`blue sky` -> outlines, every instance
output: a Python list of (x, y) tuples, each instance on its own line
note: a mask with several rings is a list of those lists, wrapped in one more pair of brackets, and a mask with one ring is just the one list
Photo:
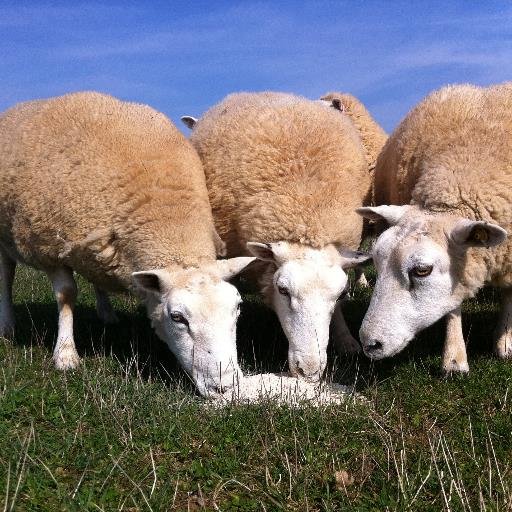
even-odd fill
[(0, 111), (19, 101), (79, 90), (101, 90), (124, 99), (148, 103), (177, 121), (182, 114), (198, 115), (230, 92), (242, 90), (276, 90), (289, 91), (315, 98), (330, 90), (348, 91), (362, 99), (379, 122), (390, 132), (414, 104), (430, 91), (446, 83), (463, 82), (486, 84), (512, 79), (512, 2), (478, 1), (309, 1), (238, 2), (210, 1), (35, 2), (1, 0), (0, 9)]

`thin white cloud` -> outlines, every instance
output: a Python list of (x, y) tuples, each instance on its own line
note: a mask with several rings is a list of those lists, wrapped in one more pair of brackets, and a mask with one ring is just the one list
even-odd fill
[[(0, 42), (0, 50), (9, 66), (20, 66), (30, 77), (30, 67), (36, 58), (39, 68), (66, 70), (76, 75), (67, 81), (67, 90), (95, 87), (121, 95), (152, 99), (159, 97), (183, 107), (193, 105), (197, 114), (225, 94), (234, 90), (266, 88), (292, 91), (314, 97), (330, 89), (344, 89), (371, 100), (370, 108), (375, 108), (379, 119), (389, 124), (423, 94), (447, 81), (470, 81), (485, 83), (512, 78), (512, 8), (499, 13), (481, 8), (472, 13), (460, 7), (456, 16), (430, 10), (424, 19), (420, 13), (413, 19), (395, 15), (397, 8), (386, 2), (351, 3), (318, 1), (314, 3), (241, 3), (227, 8), (214, 2), (206, 12), (177, 16), (162, 9), (160, 18), (150, 3), (128, 4), (70, 4), (60, 7), (45, 6), (20, 9), (0, 9), (0, 26), (22, 24), (21, 32), (32, 28), (59, 27), (58, 36), (44, 38), (44, 43), (38, 46), (31, 37), (14, 42), (7, 38)], [(61, 91), (64, 85), (49, 76), (45, 84), (29, 83), (22, 74), (21, 80), (28, 91)], [(176, 84), (190, 84), (186, 91), (170, 90)], [(215, 86), (207, 93), (198, 85), (206, 82)], [(11, 79), (8, 85), (14, 90), (18, 85)]]
[(57, 58), (82, 59), (98, 59), (117, 56), (149, 55), (162, 53), (173, 54), (187, 50), (194, 51), (197, 44), (216, 44), (225, 37), (225, 32), (222, 28), (192, 33), (186, 30), (164, 31), (151, 34), (145, 34), (139, 37), (112, 42), (106, 41), (102, 43), (97, 42), (77, 45), (72, 45), (57, 49), (52, 55)]

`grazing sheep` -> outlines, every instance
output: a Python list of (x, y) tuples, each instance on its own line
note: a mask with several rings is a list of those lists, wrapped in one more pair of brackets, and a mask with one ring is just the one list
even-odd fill
[(343, 294), (347, 284), (346, 270), (368, 260), (368, 256), (352, 250), (358, 248), (361, 240), (362, 220), (353, 210), (362, 204), (371, 184), (360, 136), (349, 117), (319, 103), (289, 94), (267, 92), (232, 94), (211, 109), (196, 122), (190, 139), (202, 159), (216, 227), (227, 246), (227, 253), (232, 256), (252, 253), (265, 263), (261, 272), (260, 285), (267, 302), (276, 310), (289, 341), (288, 361), (291, 372), (311, 380), (319, 379), (325, 367), (330, 321), (334, 311), (335, 338), (348, 351), (359, 351), (359, 345), (349, 332), (336, 301)]
[(235, 327), (240, 296), (234, 287), (225, 281), (246, 266), (253, 258), (216, 261), (216, 253), (223, 249), (214, 227), (201, 163), (194, 149), (164, 115), (146, 106), (123, 102), (109, 96), (91, 92), (83, 92), (50, 99), (19, 104), (0, 116), (0, 250), (2, 281), (0, 330), (3, 335), (11, 333), (14, 327), (12, 288), (16, 262), (22, 262), (46, 272), (52, 283), (59, 309), (58, 336), (53, 356), (57, 369), (75, 368), (79, 362), (73, 336), (73, 310), (77, 293), (73, 270), (95, 284), (99, 310), (108, 316), (110, 309), (105, 291), (122, 291), (133, 287), (145, 300), (153, 326), (194, 380), (201, 393), (215, 392), (220, 386), (220, 377), (227, 386), (237, 369)]
[(377, 207), (359, 209), (362, 215), (375, 220), (385, 220), (392, 227), (379, 236), (374, 249), (374, 261), (379, 274), (373, 297), (360, 331), (363, 347), (367, 355), (375, 359), (391, 356), (401, 350), (420, 331), (446, 315), (448, 320), (443, 362), (444, 372), (465, 372), (469, 370), (461, 323), (461, 302), (474, 295), (486, 283), (503, 289), (503, 309), (496, 335), (495, 351), (500, 358), (512, 357), (512, 241), (506, 239), (512, 225), (512, 83), (485, 88), (466, 85), (449, 86), (433, 93), (412, 110), (390, 137), (378, 160), (375, 175), (375, 196)]

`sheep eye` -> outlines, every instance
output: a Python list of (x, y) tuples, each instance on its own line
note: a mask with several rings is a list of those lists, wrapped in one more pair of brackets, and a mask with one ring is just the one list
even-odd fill
[(414, 267), (411, 271), (411, 272), (415, 277), (419, 277), (421, 278), (429, 276), (432, 273), (433, 267), (432, 265), (419, 265)]
[(181, 313), (174, 311), (175, 312), (171, 312), (170, 317), (173, 322), (183, 324), (188, 326), (188, 322), (187, 320)]
[(278, 286), (278, 290), (281, 295), (288, 296), (290, 295), (289, 291), (286, 287), (282, 286)]

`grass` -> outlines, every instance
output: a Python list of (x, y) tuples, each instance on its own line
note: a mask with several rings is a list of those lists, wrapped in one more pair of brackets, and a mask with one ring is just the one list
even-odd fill
[[(465, 305), (464, 328), (469, 340), (470, 376), (444, 379), (439, 372), (443, 325), (433, 326), (398, 357), (375, 365), (363, 357), (333, 361), (334, 379), (347, 383), (356, 382), (358, 391), (369, 399), (369, 406), (352, 401), (343, 406), (291, 409), (270, 403), (220, 409), (205, 407), (165, 346), (153, 335), (143, 310), (131, 297), (117, 298), (114, 302), (122, 323), (105, 329), (95, 317), (93, 289), (81, 280), (79, 302), (76, 312), (76, 339), (83, 363), (77, 372), (59, 373), (52, 368), (51, 351), (56, 333), (56, 307), (46, 278), (31, 270), (20, 267), (15, 286), (18, 328), (15, 342), (0, 341), (0, 510), (104, 510), (341, 511), (429, 510), (492, 511), (512, 510), (512, 364), (491, 357), (491, 339), (498, 309), (497, 294), (487, 290)], [(239, 352), (247, 371), (280, 370), (286, 363), (286, 344), (275, 316), (254, 297), (248, 294), (239, 325)], [(355, 333), (369, 301), (370, 291), (358, 290), (344, 309)]]

